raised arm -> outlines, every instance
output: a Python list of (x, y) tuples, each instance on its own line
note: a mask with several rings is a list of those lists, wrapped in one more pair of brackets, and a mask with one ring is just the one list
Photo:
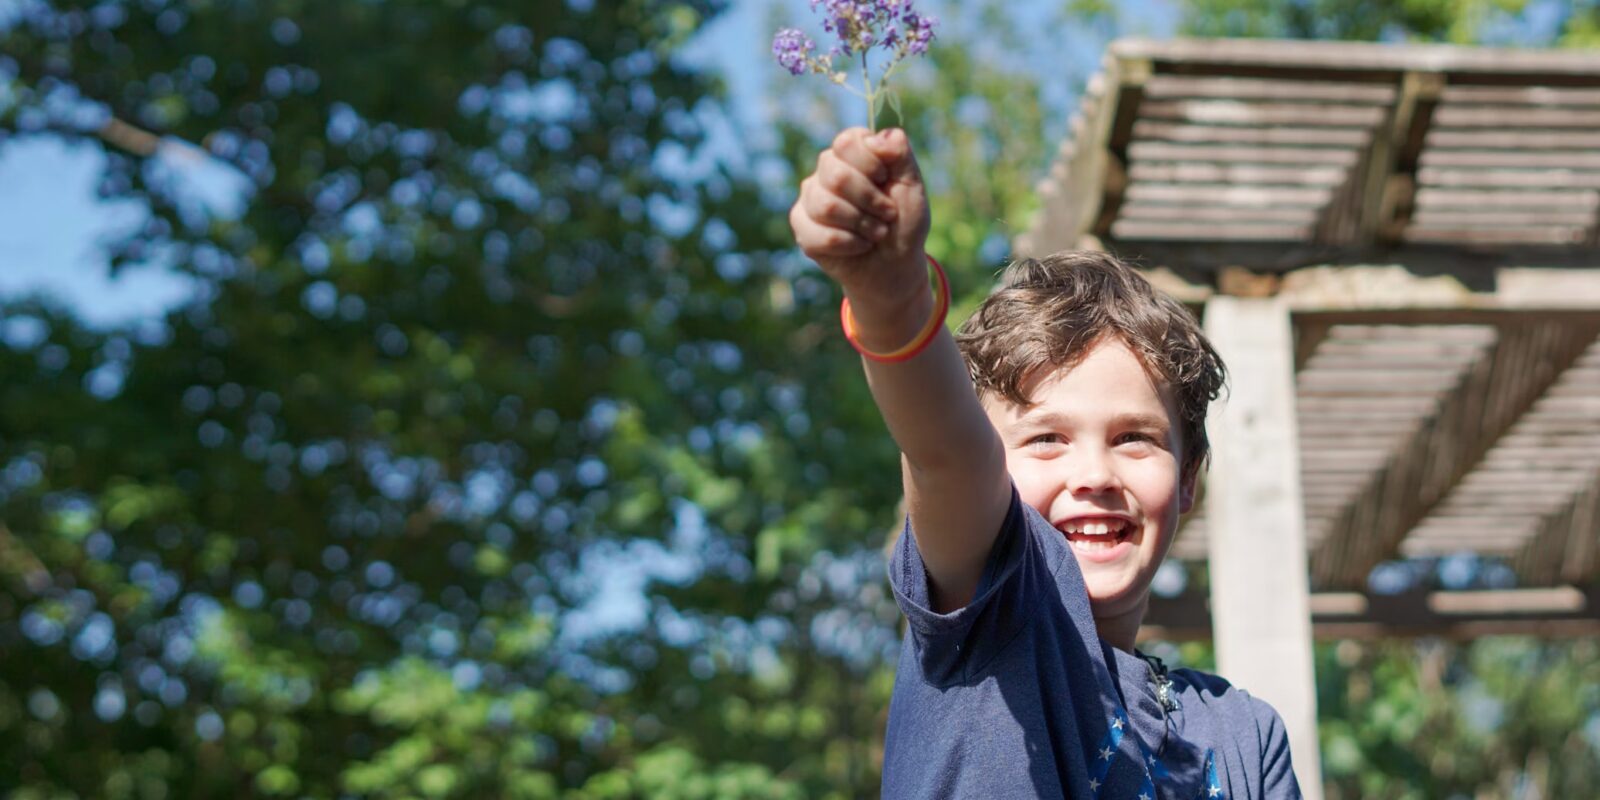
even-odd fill
[[(973, 598), (984, 564), (1007, 510), (1011, 491), (1003, 446), (979, 402), (951, 334), (942, 326), (932, 344), (913, 358), (897, 363), (862, 362), (874, 400), (901, 452), (904, 488), (916, 543), (929, 576), (936, 610), (947, 611), (962, 607)], [(935, 310), (924, 251), (929, 225), (928, 205), (919, 169), (906, 134), (896, 128), (874, 135), (862, 127), (843, 131), (819, 158), (815, 172), (804, 181), (789, 218), (801, 249), (841, 286), (850, 303), (860, 343), (872, 352), (889, 353), (912, 341)]]

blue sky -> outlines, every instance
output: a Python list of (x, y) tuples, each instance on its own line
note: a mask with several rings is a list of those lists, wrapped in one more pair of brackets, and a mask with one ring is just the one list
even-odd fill
[[(159, 264), (135, 265), (112, 277), (104, 244), (108, 239), (139, 224), (145, 213), (136, 203), (103, 201), (94, 190), (104, 160), (97, 142), (69, 144), (55, 137), (18, 137), (0, 146), (0, 300), (42, 294), (72, 309), (83, 321), (98, 327), (117, 327), (158, 317), (192, 297), (195, 289), (190, 281)], [(805, 0), (734, 0), (726, 11), (708, 25), (684, 53), (685, 60), (718, 71), (726, 80), (735, 111), (735, 125), (713, 130), (713, 147), (734, 160), (771, 144), (767, 125), (779, 103), (771, 81), (781, 77), (770, 56), (770, 35), (777, 22), (807, 25), (810, 16)], [(1054, 21), (1058, 4), (1027, 0), (1011, 6), (1023, 30), (1062, 32), (1074, 46), (1077, 74), (1092, 67), (1101, 44), (1084, 31), (1065, 30)], [(1137, 0), (1126, 13), (1152, 35), (1169, 33), (1174, 15), (1168, 0)], [(174, 163), (195, 189), (226, 206), (230, 179), (214, 170)], [(1033, 49), (1059, 61), (1061, 51), (1055, 39), (1040, 36)], [(1060, 82), (1049, 101), (1065, 108), (1076, 88)], [(944, 27), (962, 22), (945, 15)], [(1034, 62), (1036, 68), (1049, 69), (1049, 62)], [(0, 103), (5, 102), (5, 88), (0, 84)]]

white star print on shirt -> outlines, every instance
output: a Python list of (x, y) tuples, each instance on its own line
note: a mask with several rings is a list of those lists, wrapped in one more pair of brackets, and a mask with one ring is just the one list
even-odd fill
[(1101, 750), (1101, 759), (1110, 761), (1113, 751), (1108, 747)]

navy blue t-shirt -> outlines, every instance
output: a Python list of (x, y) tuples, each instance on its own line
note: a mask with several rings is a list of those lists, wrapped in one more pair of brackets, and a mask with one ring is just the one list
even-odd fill
[(908, 623), (889, 712), (882, 786), (884, 798), (1046, 798), (1287, 800), (1301, 797), (1290, 763), (1286, 731), (1273, 708), (1213, 675), (1185, 669), (1169, 673), (1179, 708), (1166, 713), (1157, 699), (1153, 671), (1142, 659), (1111, 647), (1098, 639), (1082, 575), (1064, 537), (1013, 492), (1010, 509), (994, 544), (974, 599), (965, 607), (944, 615), (932, 610), (926, 573), (908, 523), (890, 560), (890, 583)]

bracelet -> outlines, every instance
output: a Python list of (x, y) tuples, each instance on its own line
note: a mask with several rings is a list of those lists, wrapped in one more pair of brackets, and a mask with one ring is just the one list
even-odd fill
[(841, 323), (846, 340), (865, 358), (880, 363), (896, 363), (908, 360), (919, 354), (930, 345), (943, 325), (949, 308), (950, 290), (947, 276), (941, 265), (930, 255), (925, 255), (937, 278), (934, 293), (935, 309), (920, 332), (907, 345), (888, 353), (877, 353), (869, 350), (859, 342), (856, 324), (851, 313), (849, 299), (845, 298), (841, 305)]

